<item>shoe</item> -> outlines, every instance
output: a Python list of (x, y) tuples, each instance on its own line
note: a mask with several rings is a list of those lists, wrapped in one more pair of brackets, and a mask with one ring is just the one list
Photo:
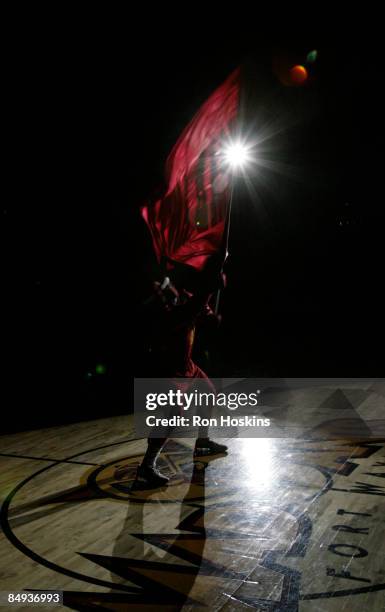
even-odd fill
[(201, 440), (197, 440), (194, 451), (194, 456), (207, 456), (221, 454), (226, 453), (228, 449), (227, 445), (217, 443), (212, 440), (208, 439)]
[(150, 466), (142, 465), (137, 470), (136, 478), (133, 484), (133, 489), (140, 488), (156, 488), (164, 486), (169, 482), (169, 478), (160, 473), (154, 466)]

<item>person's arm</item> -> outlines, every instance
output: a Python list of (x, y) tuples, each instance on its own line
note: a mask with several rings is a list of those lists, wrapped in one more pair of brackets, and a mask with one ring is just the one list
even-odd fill
[[(224, 275), (219, 269), (214, 260), (202, 271), (197, 274), (194, 285), (195, 285), (193, 294), (187, 291), (178, 291), (169, 277), (164, 277), (163, 281), (155, 281), (152, 285), (152, 291), (149, 297), (145, 300), (144, 305), (148, 313), (149, 317), (153, 315), (158, 319), (158, 325), (164, 327), (164, 330), (176, 330), (192, 323), (201, 315), (208, 315), (213, 314), (207, 310), (209, 300), (212, 294), (219, 289), (224, 287)], [(179, 271), (178, 280), (180, 285), (183, 286), (183, 279)]]
[(184, 292), (175, 307), (170, 309), (168, 313), (170, 324), (174, 330), (194, 322), (198, 319), (215, 319), (218, 323), (219, 319), (212, 311), (208, 304), (211, 297), (217, 290), (224, 287), (225, 278), (222, 272), (219, 273), (215, 270), (211, 269), (200, 273), (199, 283), (193, 295)]

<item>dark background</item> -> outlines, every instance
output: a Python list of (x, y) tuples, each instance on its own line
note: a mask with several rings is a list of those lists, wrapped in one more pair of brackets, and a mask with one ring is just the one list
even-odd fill
[[(253, 35), (239, 29), (230, 36), (182, 32), (180, 36), (152, 35), (143, 25), (138, 42), (129, 35), (115, 35), (114, 30), (69, 32), (57, 42), (55, 30), (43, 39), (36, 37), (18, 59), (9, 93), (14, 115), (10, 123), (13, 135), (8, 157), (18, 165), (11, 195), (3, 207), (5, 226), (5, 388), (8, 394), (1, 428), (6, 431), (128, 412), (132, 407), (130, 386), (136, 357), (133, 347), (138, 328), (132, 314), (133, 281), (141, 250), (136, 217), (139, 204), (162, 181), (164, 161), (180, 132), (209, 94), (243, 61), (248, 68), (247, 117), (257, 130), (272, 127), (277, 131), (264, 145), (263, 155), (275, 163), (274, 172), (261, 167), (251, 177), (253, 196), (240, 179), (235, 186), (227, 289), (222, 301), (223, 325), (217, 336), (202, 339), (197, 348), (197, 358), (210, 374), (226, 376), (383, 376), (384, 325), (383, 268), (384, 210), (383, 199), (383, 60), (380, 41), (370, 30), (349, 35)], [(310, 50), (317, 49), (318, 58), (304, 87), (288, 87), (281, 82), (277, 70), (278, 63), (303, 63)]]

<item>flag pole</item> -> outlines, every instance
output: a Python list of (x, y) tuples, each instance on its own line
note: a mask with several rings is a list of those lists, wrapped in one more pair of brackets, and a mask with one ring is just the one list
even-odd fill
[[(231, 214), (233, 199), (234, 190), (235, 172), (231, 172), (231, 177), (230, 194), (228, 211), (226, 221), (226, 226), (224, 234), (223, 253), (223, 263), (225, 262), (228, 252), (230, 229)], [(221, 297), (222, 290), (219, 288), (216, 295), (214, 312), (217, 317), (219, 313)], [(242, 75), (244, 71), (244, 67), (240, 67), (240, 73), (239, 78), (240, 82), (243, 81)], [(238, 106), (239, 106), (238, 110), (240, 113), (241, 105), (241, 89), (240, 91), (240, 98)]]
[[(232, 177), (228, 211), (226, 221), (226, 226), (224, 234), (223, 253), (223, 262), (225, 262), (228, 252), (229, 237), (231, 216), (234, 186), (234, 177)], [(221, 297), (221, 289), (218, 289), (216, 295), (214, 312), (217, 317), (219, 314), (219, 309)]]

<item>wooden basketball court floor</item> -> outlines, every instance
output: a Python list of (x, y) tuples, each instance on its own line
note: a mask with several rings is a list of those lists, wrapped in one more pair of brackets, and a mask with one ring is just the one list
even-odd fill
[[(145, 439), (135, 439), (131, 417), (121, 416), (0, 437), (0, 490), (1, 496), (0, 591), (59, 590), (64, 592), (64, 604), (56, 609), (93, 610), (206, 610), (340, 611), (385, 611), (385, 438), (339, 439), (231, 438), (228, 456), (192, 461), (193, 439), (170, 440), (163, 451), (158, 464), (172, 478), (167, 488), (131, 493), (132, 478), (145, 450)], [(360, 398), (360, 409), (369, 408), (379, 396), (370, 391)]]

